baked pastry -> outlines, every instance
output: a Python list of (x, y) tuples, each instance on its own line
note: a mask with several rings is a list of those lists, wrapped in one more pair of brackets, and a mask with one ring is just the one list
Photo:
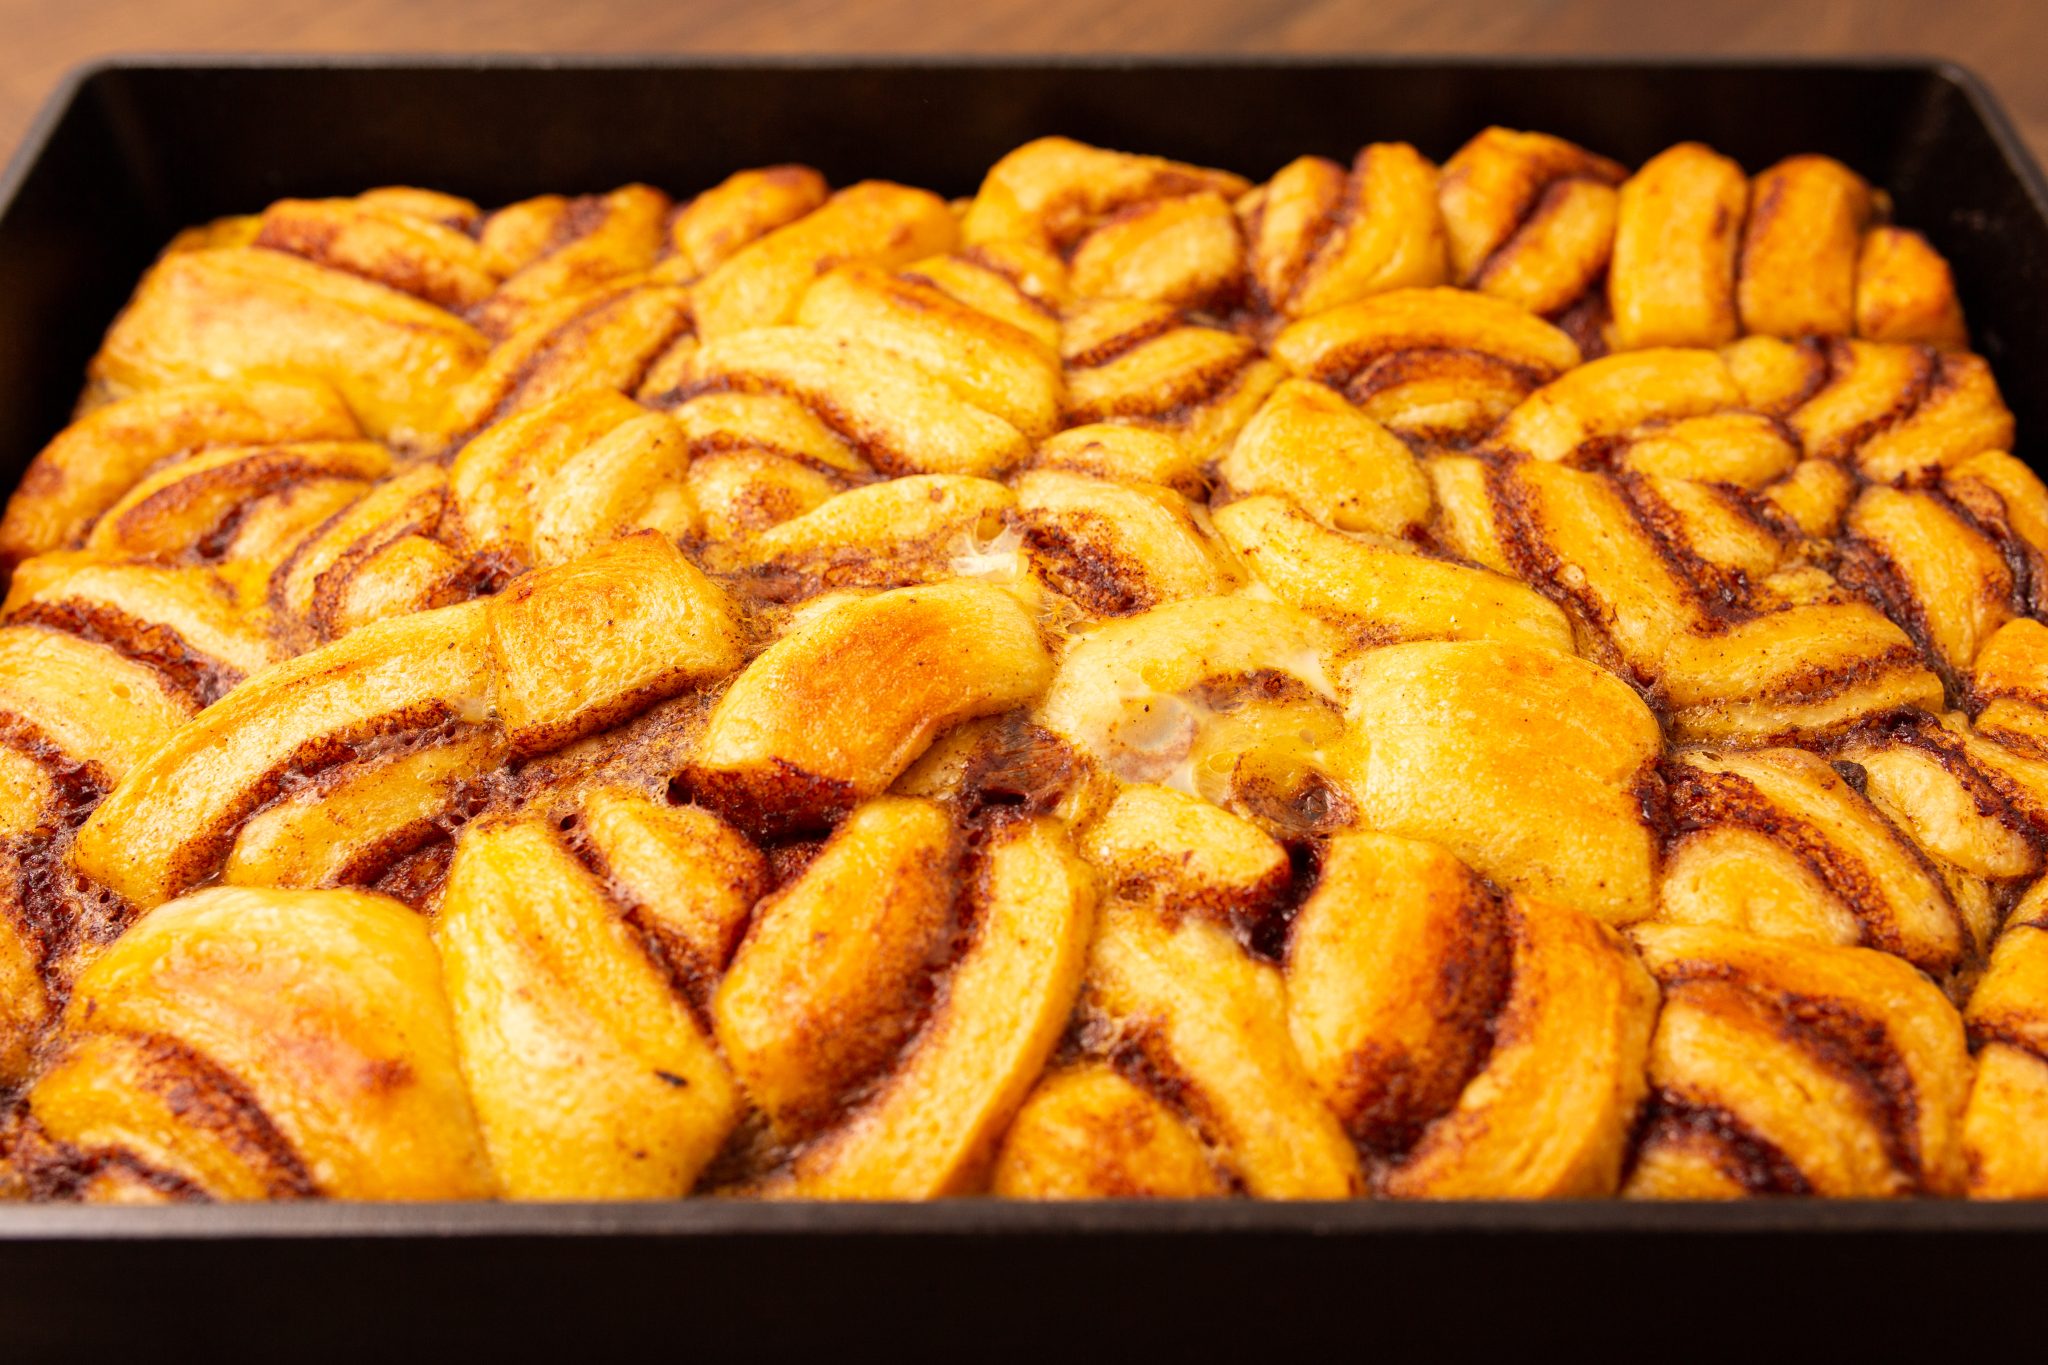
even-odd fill
[(805, 167), (749, 170), (680, 204), (645, 186), (495, 209), (417, 188), (278, 205), (184, 233), (148, 273), (95, 359), (77, 417), (27, 471), (0, 534), (0, 1193), (33, 1199), (854, 1197), (2048, 1197), (2048, 488), (2011, 453), (2012, 424), (1939, 255), (1847, 166), (1798, 156), (1755, 174), (1695, 143), (1631, 169), (1548, 134), (1487, 129), (1440, 167), (1404, 144), (1293, 162), (1257, 186), (1234, 174), (1046, 138), (1005, 156), (965, 204), (883, 181), (834, 189)]

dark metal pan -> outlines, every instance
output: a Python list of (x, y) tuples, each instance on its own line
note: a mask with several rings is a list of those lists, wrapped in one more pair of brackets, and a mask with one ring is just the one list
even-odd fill
[[(1754, 1206), (1277, 1204), (1032, 1206), (966, 1201), (939, 1206), (527, 1205), (193, 1207), (159, 1210), (0, 1205), (0, 1337), (20, 1359), (141, 1344), (231, 1356), (359, 1355), (365, 1351), (604, 1355), (630, 1349), (743, 1354), (1277, 1356), (1284, 1351), (1628, 1350), (1663, 1355), (1958, 1351), (2023, 1342), (2043, 1329), (2037, 1267), (2048, 1241), (2048, 1205), (1789, 1203)], [(1367, 140), (1402, 138), (1441, 158), (1489, 122), (1546, 130), (1631, 163), (1687, 137), (1705, 140), (1755, 169), (1798, 150), (1835, 155), (1893, 193), (1898, 220), (1925, 231), (1952, 263), (1978, 346), (1991, 360), (2020, 425), (2021, 453), (2041, 465), (2048, 415), (2048, 187), (1982, 83), (1958, 67), (1925, 61), (1786, 62), (1379, 60), (758, 60), (470, 58), (123, 58), (75, 72), (52, 98), (0, 182), (0, 481), (10, 484), (65, 419), (90, 352), (150, 257), (177, 227), (293, 195), (349, 194), (379, 183), (418, 183), (490, 202), (643, 180), (684, 194), (744, 165), (803, 160), (840, 182), (881, 175), (965, 195), (988, 163), (1024, 139), (1051, 132), (1266, 175), (1305, 151), (1345, 158)]]

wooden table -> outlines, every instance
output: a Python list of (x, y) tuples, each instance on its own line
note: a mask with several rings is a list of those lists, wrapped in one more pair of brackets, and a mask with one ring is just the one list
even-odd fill
[(102, 53), (187, 50), (444, 51), (448, 50), (818, 52), (1435, 52), (1439, 53), (1936, 54), (1967, 63), (1992, 82), (2037, 152), (2048, 160), (2048, 83), (2037, 74), (2048, 55), (2048, 8), (2029, 0), (1698, 0), (1684, 6), (1649, 0), (1283, 0), (1236, 5), (1226, 0), (700, 0), (0, 0), (0, 147), (12, 147), (35, 108), (66, 68)]

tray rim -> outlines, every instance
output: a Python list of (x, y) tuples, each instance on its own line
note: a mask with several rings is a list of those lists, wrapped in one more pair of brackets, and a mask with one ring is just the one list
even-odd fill
[(925, 1202), (745, 1201), (714, 1198), (611, 1202), (468, 1202), (377, 1203), (325, 1201), (120, 1207), (53, 1204), (0, 1204), (0, 1242), (180, 1241), (433, 1238), (471, 1240), (547, 1237), (749, 1238), (818, 1235), (851, 1239), (1238, 1235), (1323, 1238), (1442, 1236), (1652, 1236), (1718, 1240), (1793, 1235), (1808, 1238), (1947, 1235), (2038, 1236), (2048, 1232), (2048, 1201), (1990, 1202), (1924, 1199), (1898, 1201), (1803, 1199), (1750, 1202), (1586, 1200), (1566, 1201), (1394, 1201), (1124, 1200), (1041, 1202), (979, 1197)]
[(991, 52), (762, 53), (718, 51), (687, 53), (378, 50), (337, 53), (248, 49), (182, 51), (116, 50), (82, 60), (63, 70), (0, 165), (0, 217), (4, 217), (63, 117), (100, 78), (133, 71), (359, 71), (618, 70), (623, 71), (754, 70), (841, 71), (892, 69), (1070, 69), (1074, 70), (1320, 68), (1372, 69), (1462, 67), (1490, 70), (1599, 70), (1608, 69), (1885, 71), (1917, 74), (1947, 83), (1960, 91), (2026, 189), (2035, 209), (2048, 218), (2048, 177), (1989, 82), (1970, 65), (1947, 57), (1906, 52), (1840, 55), (1787, 53), (1721, 54), (1639, 52), (1590, 54), (1382, 52), (1302, 53), (1298, 52), (1068, 53), (1045, 51)]
[[(253, 1203), (130, 1208), (0, 1202), (0, 1244), (155, 1241), (608, 1238), (1025, 1238), (1249, 1235), (1316, 1238), (1587, 1235), (1728, 1238), (2048, 1234), (2048, 1202), (1976, 1202), (1958, 1199), (1862, 1200), (1793, 1199), (1745, 1203), (1627, 1201), (1617, 1198), (1573, 1201), (1106, 1201), (1051, 1203), (976, 1198), (927, 1202), (749, 1202), (715, 1199), (614, 1202)], [(688, 53), (464, 51), (291, 52), (205, 51), (113, 52), (68, 67), (43, 98), (0, 170), (0, 219), (7, 215), (61, 122), (99, 79), (126, 72), (291, 71), (814, 71), (1056, 69), (1462, 68), (1488, 70), (1837, 70), (1906, 72), (1947, 83), (1962, 94), (2041, 216), (2048, 220), (2048, 177), (1989, 83), (1971, 67), (1948, 58), (1910, 54), (1808, 55), (1796, 54), (1140, 53)]]

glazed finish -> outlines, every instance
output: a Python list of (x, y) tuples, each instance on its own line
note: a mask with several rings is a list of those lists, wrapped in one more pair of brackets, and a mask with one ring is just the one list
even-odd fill
[(1689, 143), (1633, 169), (1543, 133), (1487, 129), (1440, 168), (1400, 143), (1242, 176), (1048, 138), (1005, 156), (970, 202), (788, 166), (745, 171), (680, 203), (647, 186), (486, 209), (425, 189), (289, 202), (180, 235), (109, 332), (72, 425), (38, 457), (0, 523), (0, 1194), (33, 1199), (768, 1198), (2048, 1196), (2048, 488), (2009, 453), (2013, 426), (1938, 254), (1847, 166), (1811, 156), (1753, 169)]

